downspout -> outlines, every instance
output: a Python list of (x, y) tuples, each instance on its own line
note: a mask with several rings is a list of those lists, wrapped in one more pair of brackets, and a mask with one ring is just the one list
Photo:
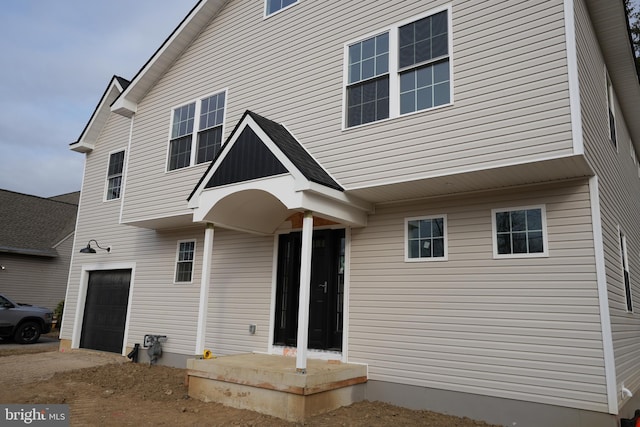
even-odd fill
[(208, 311), (210, 283), (212, 257), (214, 234), (214, 225), (208, 222), (205, 229), (201, 281), (196, 339), (195, 355), (202, 355), (204, 351), (205, 342), (206, 326)]

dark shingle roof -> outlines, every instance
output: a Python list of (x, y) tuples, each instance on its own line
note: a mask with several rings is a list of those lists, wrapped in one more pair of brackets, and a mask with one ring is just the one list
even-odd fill
[[(58, 256), (54, 246), (74, 231), (78, 205), (72, 203), (18, 193), (0, 189), (0, 248), (0, 252), (18, 253), (22, 254), (53, 257)], [(63, 197), (68, 195), (56, 196)]]
[(319, 164), (301, 145), (289, 131), (284, 126), (250, 111), (247, 110), (247, 114), (252, 117), (278, 147), (308, 180), (343, 192), (343, 189)]

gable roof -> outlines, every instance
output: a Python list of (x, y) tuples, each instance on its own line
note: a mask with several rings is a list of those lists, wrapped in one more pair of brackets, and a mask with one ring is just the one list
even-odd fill
[[(254, 133), (247, 124), (247, 117), (251, 117), (281, 152), (307, 180), (341, 192), (345, 191), (306, 150), (284, 126), (253, 112), (246, 110), (226, 141), (201, 178), (188, 198), (189, 201), (201, 186), (205, 189), (220, 185), (289, 172), (286, 168), (269, 149), (264, 146), (264, 142), (258, 142), (248, 148), (246, 139), (236, 133), (249, 131)], [(255, 151), (260, 151), (259, 158), (255, 160), (262, 165), (269, 161), (274, 171), (267, 172), (263, 166), (256, 167), (255, 161), (250, 171), (236, 166), (244, 160), (234, 158), (247, 156), (246, 150)], [(230, 167), (238, 174), (245, 172), (263, 174), (259, 176), (245, 175), (233, 177), (225, 176), (226, 181), (222, 183), (216, 181), (216, 173), (227, 168), (228, 163), (234, 163)], [(239, 145), (244, 145), (245, 152), (234, 155), (238, 150)], [(231, 158), (218, 161), (219, 157), (229, 156)], [(230, 145), (230, 141), (239, 139), (238, 143)], [(208, 181), (203, 187), (202, 184), (204, 180)], [(216, 171), (210, 171), (215, 167)]]
[(129, 81), (121, 77), (114, 75), (110, 81), (107, 87), (90, 118), (77, 141), (70, 144), (71, 150), (83, 153), (89, 152), (93, 150), (96, 141), (99, 135), (107, 121), (110, 113), (110, 105), (122, 92), (129, 85)]
[(0, 220), (3, 225), (0, 229), (0, 252), (50, 257), (58, 257), (55, 245), (74, 232), (78, 205), (74, 204), (0, 189)]

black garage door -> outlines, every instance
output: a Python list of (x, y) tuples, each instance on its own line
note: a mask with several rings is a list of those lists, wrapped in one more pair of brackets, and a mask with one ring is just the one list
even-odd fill
[(122, 352), (131, 274), (131, 270), (114, 270), (94, 271), (90, 272), (86, 298), (82, 331), (80, 343), (80, 347), (84, 348), (118, 353)]

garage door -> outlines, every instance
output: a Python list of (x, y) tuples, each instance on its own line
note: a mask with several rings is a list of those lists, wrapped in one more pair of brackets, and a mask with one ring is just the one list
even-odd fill
[(93, 271), (89, 273), (89, 277), (80, 346), (82, 348), (118, 353), (122, 352), (129, 293), (131, 274), (131, 270), (115, 270)]

